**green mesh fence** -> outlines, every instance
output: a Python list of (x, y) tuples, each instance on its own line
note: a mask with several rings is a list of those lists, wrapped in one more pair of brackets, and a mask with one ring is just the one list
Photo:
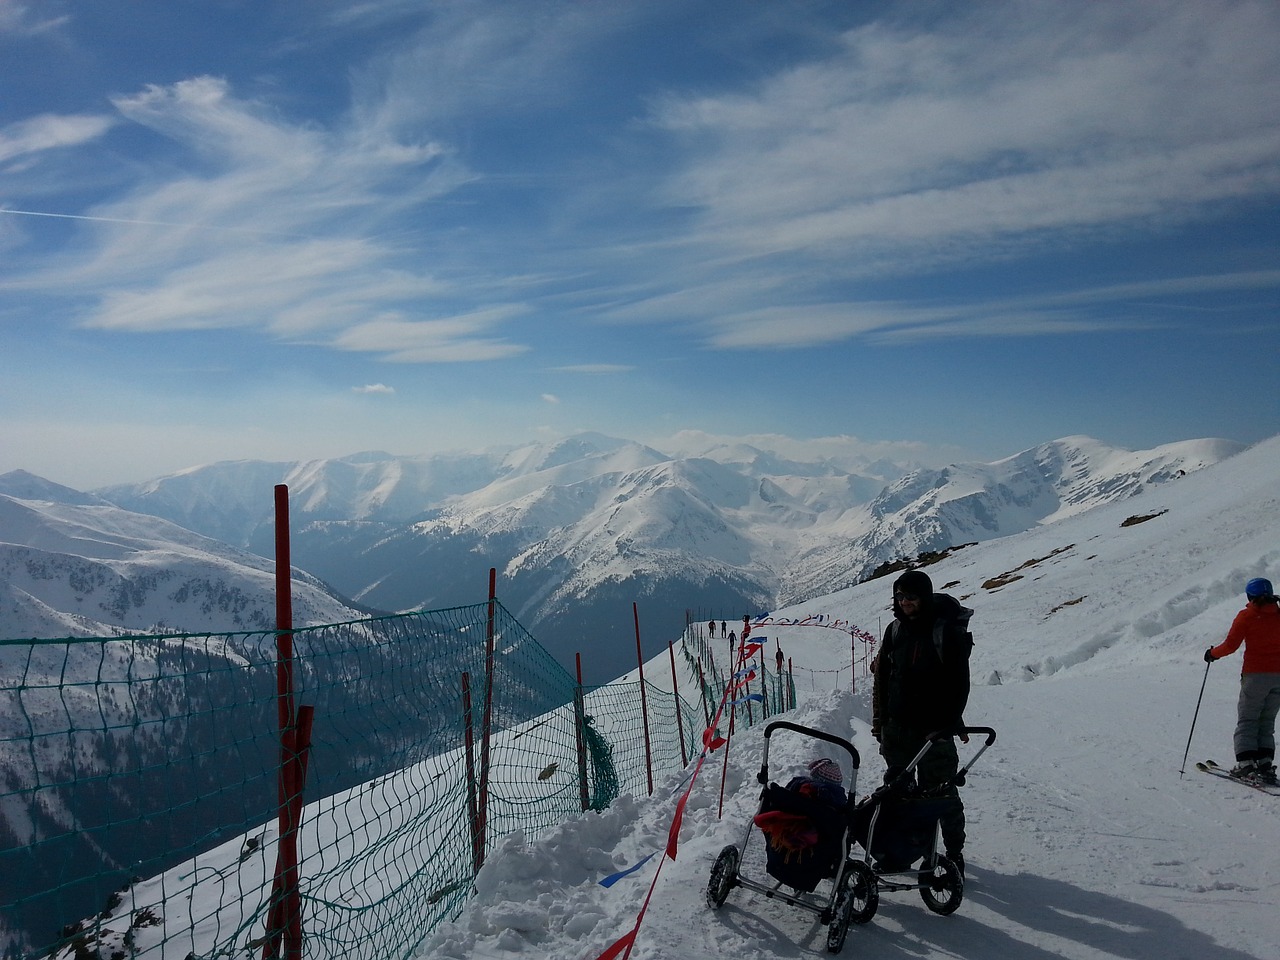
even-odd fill
[[(602, 809), (621, 793), (639, 794), (696, 758), (709, 717), (732, 682), (738, 726), (761, 721), (794, 701), (789, 679), (761, 669), (749, 679), (735, 679), (727, 651), (691, 628), (675, 649), (685, 698), (652, 681), (582, 689), (499, 603), (296, 629), (293, 633), (295, 700), (315, 709), (298, 841), (304, 957), (315, 958), (409, 958), (434, 925), (459, 913), (472, 886), (477, 852), (516, 828), (532, 835), (588, 808)], [(141, 957), (190, 959), (262, 956), (276, 870), (280, 763), (275, 632), (0, 642), (0, 949), (6, 959)], [(468, 751), (462, 675), (469, 679), (473, 739)], [(476, 814), (480, 787), (487, 786), (482, 839)], [(493, 632), (492, 683), (486, 679), (487, 637)], [(487, 751), (481, 739), (486, 712), (492, 729)]]

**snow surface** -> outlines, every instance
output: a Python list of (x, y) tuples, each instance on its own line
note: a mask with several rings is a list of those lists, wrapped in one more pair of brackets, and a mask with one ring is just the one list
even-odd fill
[[(1153, 491), (1011, 537), (967, 547), (928, 569), (936, 584), (977, 609), (969, 723), (994, 726), (1000, 738), (975, 766), (964, 790), (970, 832), (965, 900), (953, 917), (934, 916), (914, 893), (885, 894), (871, 923), (851, 928), (843, 955), (885, 958), (1124, 958), (1132, 960), (1275, 958), (1280, 940), (1280, 799), (1194, 771), (1196, 758), (1229, 760), (1240, 660), (1228, 659), (1206, 669), (1200, 654), (1224, 635), (1252, 575), (1280, 579), (1280, 437)], [(739, 888), (717, 912), (702, 897), (712, 862), (721, 847), (738, 841), (756, 808), (763, 736), (759, 727), (735, 736), (728, 752), (709, 755), (688, 796), (675, 860), (662, 859), (676, 803), (688, 786), (687, 773), (661, 784), (649, 798), (622, 797), (610, 810), (573, 819), (536, 838), (511, 834), (490, 855), (465, 915), (433, 932), (420, 956), (444, 958), (594, 959), (631, 928), (652, 885), (652, 897), (630, 955), (638, 960), (715, 957), (744, 959), (825, 956), (825, 930), (813, 915)], [(789, 719), (851, 739), (862, 754), (861, 791), (871, 790), (883, 768), (868, 730), (867, 679), (850, 675), (850, 638), (836, 629), (760, 627), (797, 665), (803, 701)], [(775, 613), (779, 617), (842, 617), (877, 633), (889, 615), (887, 578)], [(770, 776), (784, 782), (821, 744), (778, 734), (770, 751)], [(645, 866), (605, 888), (598, 881), (657, 852)], [(725, 775), (724, 814), (719, 813), (722, 768)], [(1195, 718), (1185, 775), (1181, 768)], [(1122, 527), (1130, 517), (1154, 517)]]

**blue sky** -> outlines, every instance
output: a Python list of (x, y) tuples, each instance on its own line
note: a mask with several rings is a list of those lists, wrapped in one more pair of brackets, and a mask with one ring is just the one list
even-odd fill
[(825, 438), (988, 460), (1073, 433), (1136, 449), (1207, 435), (1250, 442), (1280, 431), (1276, 352), (1280, 282), (1280, 6), (1272, 2), (980, 3), (527, 0), (42, 3), (0, 2), (0, 472), (20, 467), (79, 488), (147, 478), (211, 460), (328, 458), (374, 448), (409, 455), (595, 431), (656, 443), (680, 430)]

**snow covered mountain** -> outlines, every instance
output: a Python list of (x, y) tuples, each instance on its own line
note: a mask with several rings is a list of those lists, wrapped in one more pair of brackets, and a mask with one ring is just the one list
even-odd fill
[[(1222, 636), (1243, 602), (1243, 584), (1254, 575), (1280, 581), (1280, 440), (1278, 436), (1174, 484), (1146, 485), (1130, 500), (1103, 504), (953, 553), (925, 567), (936, 585), (976, 609), (969, 722), (995, 727), (1000, 737), (971, 773), (963, 790), (969, 827), (964, 900), (954, 918), (935, 917), (910, 893), (883, 894), (874, 920), (851, 930), (843, 955), (950, 960), (957, 957), (1271, 960), (1280, 928), (1276, 913), (1275, 798), (1182, 767), (1182, 756), (1229, 758), (1240, 660), (1205, 665), (1200, 653)], [(704, 957), (766, 958), (823, 956), (824, 926), (783, 902), (736, 889), (720, 911), (708, 908), (703, 893), (718, 850), (739, 840), (758, 807), (763, 740), (759, 727), (735, 733), (731, 747), (709, 755), (699, 777), (688, 768), (657, 783), (651, 796), (624, 795), (605, 811), (570, 818), (539, 835), (516, 831), (498, 840), (477, 877), (464, 915), (433, 930), (412, 956), (445, 960), (517, 956), (531, 960), (597, 957), (635, 928), (634, 960)], [(752, 636), (783, 645), (794, 664), (801, 707), (786, 718), (847, 739), (860, 751), (859, 796), (876, 787), (885, 768), (870, 734), (866, 674), (851, 684), (849, 636), (810, 627), (817, 617), (873, 628), (889, 614), (889, 583), (873, 579), (774, 613)], [(141, 948), (191, 926), (191, 917), (223, 910), (219, 929), (231, 929), (268, 893), (270, 874), (223, 897), (222, 870), (234, 877), (243, 838), (234, 836), (203, 859), (205, 879), (158, 925), (138, 930)], [(303, 819), (306, 844), (321, 851), (356, 827), (395, 819), (360, 791), (348, 805), (315, 804)], [(784, 783), (827, 745), (779, 735), (768, 752), (770, 778)], [(193, 869), (188, 863), (132, 887), (132, 910), (157, 902)], [(322, 935), (343, 913), (319, 903), (303, 922)], [(131, 919), (127, 906), (98, 918), (118, 937)], [(645, 670), (650, 683), (667, 684), (661, 658)], [(747, 863), (761, 874), (759, 836)], [(405, 783), (426, 782), (414, 769), (404, 771)], [(389, 804), (402, 792), (386, 782)], [(673, 836), (679, 855), (663, 858)]]
[[(604, 681), (629, 666), (633, 602), (675, 597), (700, 605), (699, 614), (733, 618), (862, 580), (883, 563), (954, 545), (1004, 536), (1168, 481), (1234, 454), (1241, 445), (1225, 440), (1191, 440), (1141, 452), (1121, 450), (1083, 436), (1056, 440), (992, 464), (959, 464), (939, 470), (795, 448), (782, 453), (759, 445), (688, 438), (675, 455), (600, 434), (583, 434), (550, 444), (532, 444), (512, 450), (406, 458), (376, 454), (295, 464), (218, 463), (141, 484), (95, 491), (98, 496), (138, 512), (149, 512), (262, 553), (271, 549), (266, 487), (282, 481), (291, 487), (295, 562), (362, 604), (389, 611), (451, 606), (484, 591), (490, 566), (500, 571), (499, 597), (564, 663), (585, 650), (584, 666), (592, 680)], [(655, 640), (680, 629), (685, 611), (679, 602), (660, 604), (644, 631)]]
[[(173, 632), (217, 632), (272, 628), (275, 624), (274, 562), (152, 516), (129, 512), (95, 496), (77, 492), (19, 471), (0, 476), (0, 637), (114, 636), (124, 633)], [(293, 594), (295, 625), (330, 623), (358, 618), (363, 614), (343, 603), (313, 576), (295, 568)]]
[(791, 603), (864, 579), (881, 563), (966, 544), (1000, 538), (1081, 513), (1097, 505), (1122, 500), (1209, 466), (1240, 451), (1241, 445), (1227, 440), (1207, 439), (1183, 441), (1140, 452), (1117, 449), (1087, 437), (1074, 436), (1047, 443), (991, 464), (958, 464), (939, 470), (920, 470), (891, 485), (868, 504), (850, 510), (831, 524), (832, 538), (795, 554), (781, 579), (780, 602)]

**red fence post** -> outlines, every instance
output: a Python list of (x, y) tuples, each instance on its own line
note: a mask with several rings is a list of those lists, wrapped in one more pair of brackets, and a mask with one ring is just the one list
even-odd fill
[(295, 810), (300, 817), (300, 802), (304, 766), (299, 763), (301, 740), (295, 727), (293, 672), (293, 621), (291, 595), (291, 563), (288, 488), (284, 483), (274, 487), (276, 561), (275, 565), (278, 729), (281, 745), (278, 778), (278, 831), (277, 859), (263, 950), (263, 957), (279, 957), (282, 944), (288, 957), (301, 956), (301, 924), (298, 891), (297, 824)]
[(633, 602), (633, 615), (635, 626), (636, 645), (639, 671), (639, 679), (645, 747), (648, 794), (653, 795), (653, 781), (651, 747), (647, 702), (643, 670), (643, 655), (641, 645), (637, 603)]
[(294, 750), (292, 760), (294, 791), (289, 800), (290, 831), (293, 838), (293, 862), (292, 869), (286, 879), (287, 901), (286, 908), (287, 924), (285, 936), (285, 949), (287, 960), (302, 960), (302, 923), (300, 889), (300, 863), (297, 853), (297, 835), (301, 824), (303, 805), (303, 792), (307, 770), (314, 714), (314, 707), (305, 704), (298, 706), (293, 741)]

